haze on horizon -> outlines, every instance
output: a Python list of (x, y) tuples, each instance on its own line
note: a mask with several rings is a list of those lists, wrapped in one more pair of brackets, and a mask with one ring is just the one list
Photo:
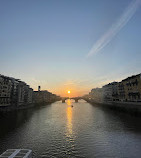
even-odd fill
[(18, 1), (20, 0), (0, 0), (0, 23), (0, 73), (4, 75), (10, 76), (21, 79), (31, 86), (36, 91), (39, 84), (42, 89), (46, 89), (62, 96), (68, 96), (67, 91), (71, 90), (71, 96), (80, 96), (89, 92), (93, 88), (102, 86), (112, 81), (119, 81), (129, 76), (136, 74), (141, 73), (141, 41), (141, 6), (141, 0), (108, 0), (106, 1), (92, 0), (30, 0)]

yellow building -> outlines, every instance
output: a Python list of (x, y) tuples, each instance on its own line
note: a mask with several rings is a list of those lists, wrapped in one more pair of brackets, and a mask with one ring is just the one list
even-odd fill
[(129, 77), (125, 79), (120, 82), (119, 81), (118, 88), (119, 100), (122, 101), (134, 101), (132, 102), (136, 101), (137, 102), (141, 101), (141, 74), (137, 74), (139, 75), (136, 75)]

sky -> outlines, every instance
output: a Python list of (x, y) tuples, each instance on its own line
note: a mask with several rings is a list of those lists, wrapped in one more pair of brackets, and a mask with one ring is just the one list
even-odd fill
[(0, 74), (20, 79), (30, 85), (36, 91), (39, 84), (42, 90), (47, 90), (62, 96), (67, 96), (67, 90), (71, 90), (71, 96), (80, 96), (88, 93), (93, 88), (100, 87), (113, 81), (120, 81), (126, 77), (141, 73), (141, 0), (82, 0), (5, 0), (1, 0), (0, 3)]

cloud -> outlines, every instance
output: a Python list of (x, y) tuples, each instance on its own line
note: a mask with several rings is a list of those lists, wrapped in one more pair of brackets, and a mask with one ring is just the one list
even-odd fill
[(120, 17), (111, 27), (99, 40), (95, 43), (90, 51), (87, 55), (87, 57), (89, 57), (95, 54), (96, 54), (107, 45), (120, 30), (125, 26), (135, 13), (139, 7), (141, 3), (141, 0), (133, 0), (127, 7), (124, 11), (122, 15)]

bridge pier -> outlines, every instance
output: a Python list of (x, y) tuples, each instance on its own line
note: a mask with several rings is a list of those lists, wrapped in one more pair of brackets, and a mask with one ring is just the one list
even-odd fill
[(65, 100), (62, 100), (62, 103), (65, 103)]
[(75, 102), (78, 103), (78, 99), (75, 99)]

